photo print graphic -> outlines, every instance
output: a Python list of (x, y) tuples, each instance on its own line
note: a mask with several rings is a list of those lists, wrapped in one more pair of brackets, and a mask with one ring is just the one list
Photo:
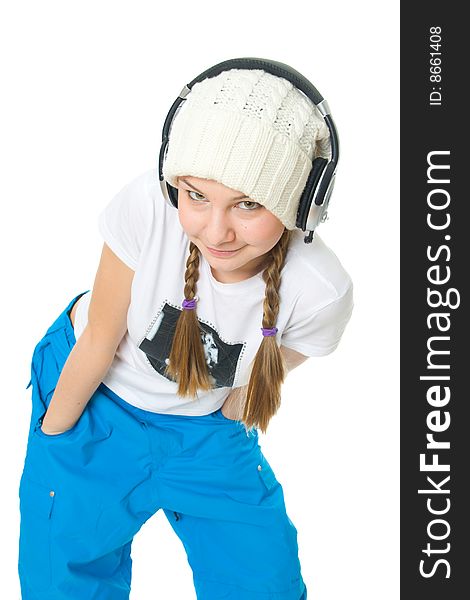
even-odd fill
[[(201, 339), (203, 344), (206, 361), (213, 388), (226, 387), (232, 387), (234, 382), (237, 367), (244, 344), (240, 343), (231, 344), (222, 341), (214, 328), (198, 319), (201, 330)], [(178, 309), (166, 303), (154, 323), (139, 347), (146, 355), (153, 368), (164, 377), (171, 380), (165, 373), (177, 322), (182, 309)]]

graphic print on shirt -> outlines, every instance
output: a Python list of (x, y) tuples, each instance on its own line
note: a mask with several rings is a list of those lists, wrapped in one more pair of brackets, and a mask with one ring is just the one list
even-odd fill
[[(226, 387), (232, 387), (234, 382), (238, 363), (245, 344), (241, 343), (227, 343), (221, 339), (215, 328), (198, 318), (201, 331), (201, 337), (209, 373), (213, 388)], [(157, 316), (139, 347), (145, 353), (150, 364), (158, 373), (171, 380), (165, 373), (172, 344), (177, 321), (182, 309), (175, 308), (166, 302), (161, 311)]]

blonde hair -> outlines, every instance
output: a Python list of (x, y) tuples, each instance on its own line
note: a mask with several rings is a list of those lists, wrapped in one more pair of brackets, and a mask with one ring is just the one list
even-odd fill
[[(281, 352), (277, 344), (275, 336), (262, 336), (261, 329), (259, 335), (263, 337), (260, 346), (253, 360), (243, 413), (242, 420), (246, 428), (257, 427), (265, 434), (269, 422), (280, 406), (281, 398), (281, 386), (287, 374), (287, 369)], [(188, 310), (182, 309), (177, 322), (165, 374), (178, 382), (178, 395), (196, 397), (197, 390), (211, 390), (212, 386), (200, 333), (201, 329), (196, 314), (196, 309)], [(269, 262), (261, 274), (266, 285), (263, 306), (263, 317), (261, 327), (270, 329), (276, 325), (280, 303), (279, 291), (281, 279), (281, 275), (291, 236), (291, 230), (285, 229), (279, 241), (268, 253)], [(189, 301), (196, 296), (197, 283), (199, 276), (199, 250), (194, 243), (190, 242), (188, 259), (186, 263), (184, 297)]]

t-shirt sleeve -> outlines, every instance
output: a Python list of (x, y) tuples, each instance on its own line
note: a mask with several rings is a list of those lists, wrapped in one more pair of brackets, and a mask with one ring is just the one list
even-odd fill
[(296, 304), (291, 318), (281, 336), (281, 344), (306, 356), (320, 356), (329, 354), (335, 350), (339, 343), (347, 324), (350, 319), (354, 305), (353, 294), (353, 285), (351, 281), (346, 292), (318, 310), (312, 310), (302, 298)]
[(114, 253), (131, 269), (136, 270), (146, 234), (152, 224), (152, 211), (151, 200), (148, 194), (144, 179), (140, 177), (127, 184), (115, 195), (98, 216), (98, 229), (104, 240)]

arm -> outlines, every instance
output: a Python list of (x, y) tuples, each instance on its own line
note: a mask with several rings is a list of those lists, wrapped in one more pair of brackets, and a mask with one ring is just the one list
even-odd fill
[(72, 349), (64, 365), (42, 424), (42, 430), (48, 434), (57, 434), (71, 428), (79, 419), (91, 397), (110, 368), (120, 342), (127, 330), (127, 313), (130, 302), (131, 287), (134, 271), (118, 258), (105, 243), (104, 244), (93, 287), (88, 316), (88, 323)]
[(282, 354), (286, 362), (286, 365), (289, 372), (307, 360), (309, 357), (302, 354), (294, 350), (281, 345), (280, 348)]
[[(223, 415), (230, 419), (241, 420), (248, 386), (244, 386), (237, 388), (233, 388), (227, 397), (223, 405), (222, 410)], [(309, 358), (291, 349), (281, 345), (280, 349), (285, 361), (288, 373)]]

